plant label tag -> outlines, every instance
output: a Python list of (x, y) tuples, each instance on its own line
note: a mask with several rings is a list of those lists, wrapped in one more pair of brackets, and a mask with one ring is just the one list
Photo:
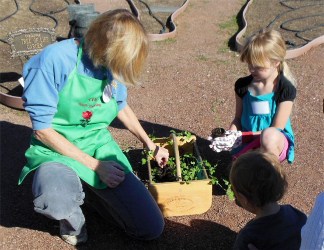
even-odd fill
[(104, 89), (103, 93), (102, 98), (105, 103), (108, 103), (110, 100), (112, 96), (112, 86), (111, 84), (107, 84), (105, 88)]
[(43, 48), (52, 43), (56, 41), (56, 38), (54, 29), (44, 28), (32, 28), (28, 29), (24, 29), (8, 33), (8, 42), (10, 45), (12, 50), (11, 57), (27, 56), (31, 56), (36, 54), (40, 52)]
[(258, 115), (269, 114), (270, 112), (270, 106), (268, 101), (256, 101), (251, 103), (252, 109), (253, 114)]

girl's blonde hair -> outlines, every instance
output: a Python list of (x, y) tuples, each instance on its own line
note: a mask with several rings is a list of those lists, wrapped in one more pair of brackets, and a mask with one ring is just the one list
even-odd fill
[(114, 78), (127, 84), (133, 85), (137, 83), (143, 66), (148, 54), (148, 38), (143, 26), (135, 16), (126, 9), (118, 9), (109, 11), (102, 14), (92, 22), (84, 38), (84, 47), (93, 63), (96, 67), (101, 66), (109, 68)]
[(245, 45), (242, 50), (240, 58), (242, 62), (245, 62), (253, 66), (264, 67), (269, 60), (272, 63), (280, 62), (278, 70), (281, 73), (294, 85), (296, 85), (296, 82), (285, 60), (286, 52), (286, 47), (285, 42), (279, 32), (274, 30), (268, 30), (262, 29), (256, 34), (250, 37)]
[(242, 194), (253, 204), (258, 207), (262, 207), (271, 202), (276, 202), (282, 198), (286, 190), (288, 184), (287, 183), (285, 175), (282, 171), (280, 163), (278, 159), (275, 155), (255, 150), (257, 151), (251, 151), (244, 154), (237, 158), (232, 165), (230, 172), (230, 181), (234, 191)]

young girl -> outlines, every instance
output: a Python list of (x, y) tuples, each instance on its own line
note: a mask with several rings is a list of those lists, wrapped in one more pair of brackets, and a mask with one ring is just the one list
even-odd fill
[(234, 159), (240, 155), (252, 149), (260, 147), (266, 152), (272, 153), (277, 156), (282, 163), (286, 158), (290, 164), (294, 159), (294, 136), (290, 120), (290, 116), (296, 94), (295, 82), (284, 59), (286, 54), (286, 50), (285, 43), (279, 32), (272, 30), (267, 31), (263, 30), (251, 37), (241, 52), (241, 61), (247, 63), (251, 75), (238, 79), (235, 84), (236, 102), (235, 116), (229, 128), (230, 131), (243, 131), (243, 144), (231, 151)]
[(25, 108), (29, 113), (34, 131), (30, 147), (26, 153), (27, 163), (21, 172), (19, 183), (23, 181), (26, 175), (34, 171), (33, 188), (35, 211), (60, 222), (60, 234), (62, 239), (73, 246), (87, 241), (85, 218), (81, 209), (85, 196), (83, 190), (87, 188), (86, 200), (93, 197), (91, 204), (108, 220), (114, 219), (117, 225), (130, 236), (144, 240), (150, 240), (160, 236), (164, 227), (164, 219), (156, 203), (144, 185), (133, 173), (129, 161), (115, 141), (107, 128), (112, 121), (117, 117), (129, 131), (145, 144), (148, 149), (153, 151), (157, 162), (161, 167), (167, 162), (169, 153), (166, 149), (157, 147), (147, 135), (134, 113), (127, 103), (127, 89), (124, 84), (132, 85), (136, 83), (148, 53), (148, 38), (142, 25), (134, 15), (127, 10), (115, 9), (100, 15), (92, 22), (83, 40), (69, 39), (48, 46), (39, 54), (31, 58), (24, 66), (23, 74), (25, 82), (23, 98)]
[(283, 196), (286, 190), (287, 186), (286, 178), (281, 168), (280, 163), (275, 155), (257, 150), (242, 155), (233, 162), (230, 173), (230, 180), (235, 196), (237, 205), (256, 215), (255, 218), (248, 222), (244, 228), (238, 234), (234, 245), (234, 249), (249, 249), (248, 246), (252, 245), (257, 249), (299, 249), (301, 241), (301, 228), (305, 223), (307, 218), (305, 214), (290, 205), (279, 205), (278, 202)]

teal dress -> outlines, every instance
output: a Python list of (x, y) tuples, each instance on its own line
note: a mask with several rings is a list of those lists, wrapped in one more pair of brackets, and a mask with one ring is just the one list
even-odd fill
[[(243, 105), (243, 109), (242, 113), (241, 120), (242, 131), (250, 131), (254, 132), (263, 130), (271, 126), (278, 106), (280, 102), (287, 101), (293, 101), (296, 96), (296, 88), (281, 74), (279, 80), (276, 91), (265, 95), (254, 96), (248, 91), (248, 86), (251, 82), (253, 78), (252, 76), (241, 78), (236, 82), (235, 87), (235, 91), (242, 99)], [(284, 129), (280, 130), (285, 136), (289, 142), (287, 157), (288, 162), (291, 163), (294, 161), (294, 154), (295, 140), (290, 118), (289, 118)], [(244, 145), (240, 148), (239, 148), (232, 152), (233, 154), (238, 152), (243, 149), (246, 145)]]

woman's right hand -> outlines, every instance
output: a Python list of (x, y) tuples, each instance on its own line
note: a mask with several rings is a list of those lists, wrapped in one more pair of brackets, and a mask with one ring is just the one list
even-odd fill
[(163, 147), (159, 147), (157, 145), (154, 154), (154, 156), (155, 160), (160, 167), (162, 168), (167, 164), (169, 157), (169, 153), (167, 149)]
[(97, 168), (96, 167), (96, 172), (99, 176), (102, 182), (104, 182), (108, 187), (113, 188), (117, 187), (120, 183), (124, 181), (125, 177), (125, 173), (122, 166), (119, 164), (113, 161), (100, 161), (100, 162)]

